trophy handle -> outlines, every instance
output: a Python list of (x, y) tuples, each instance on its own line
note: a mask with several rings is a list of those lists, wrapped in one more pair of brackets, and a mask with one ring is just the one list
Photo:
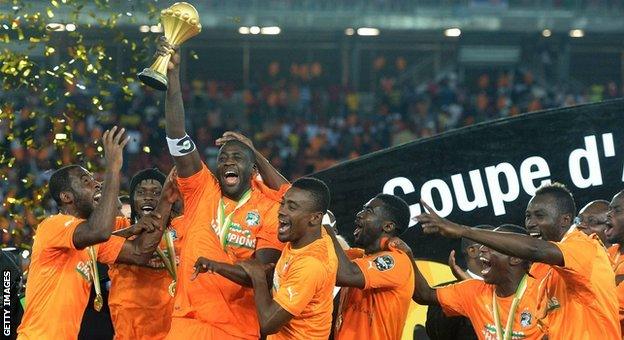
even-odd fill
[(145, 68), (143, 71), (138, 74), (138, 78), (145, 84), (157, 90), (166, 91), (168, 87), (168, 81), (166, 76), (167, 70), (167, 66), (171, 56), (170, 53), (166, 55), (158, 56), (154, 62), (149, 68)]

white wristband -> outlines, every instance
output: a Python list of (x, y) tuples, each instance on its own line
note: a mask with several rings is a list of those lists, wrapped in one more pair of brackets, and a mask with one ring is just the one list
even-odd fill
[(177, 139), (172, 139), (167, 136), (166, 138), (170, 154), (174, 156), (180, 157), (189, 154), (195, 150), (195, 145), (191, 138), (187, 134), (183, 138)]

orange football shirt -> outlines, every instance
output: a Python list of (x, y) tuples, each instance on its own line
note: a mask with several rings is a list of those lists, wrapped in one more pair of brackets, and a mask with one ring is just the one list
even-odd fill
[[(283, 245), (277, 238), (279, 202), (274, 199), (277, 194), (259, 181), (252, 181), (251, 198), (234, 213), (227, 237), (225, 252), (218, 236), (217, 211), (222, 194), (217, 180), (203, 163), (202, 169), (188, 178), (178, 178), (178, 186), (184, 200), (186, 229), (181, 244), (180, 261), (178, 273), (179, 278), (175, 300), (172, 324), (167, 339), (211, 339), (217, 337), (222, 333), (236, 338), (255, 339), (259, 338), (259, 328), (252, 288), (243, 287), (219, 275), (211, 274), (204, 274), (191, 281), (195, 262), (200, 257), (205, 257), (216, 261), (232, 263), (253, 257), (256, 250), (265, 248), (282, 249)], [(232, 212), (238, 203), (225, 198), (225, 214)]]
[[(479, 339), (486, 340), (497, 340), (497, 333), (493, 313), (493, 293), (495, 286), (476, 279), (471, 279), (436, 289), (437, 298), (446, 316), (464, 316), (469, 318)], [(542, 339), (544, 334), (538, 326), (537, 313), (537, 295), (539, 282), (527, 275), (527, 288), (515, 312), (512, 329), (512, 339)], [(497, 302), (501, 325), (504, 332), (515, 294), (505, 297), (497, 297)]]
[(591, 237), (576, 229), (571, 229), (564, 237), (561, 242), (553, 242), (562, 252), (564, 259), (564, 266), (553, 266), (541, 263), (532, 264), (531, 272), (540, 282), (540, 290), (537, 296), (540, 322), (551, 339), (620, 339), (621, 335), (618, 313), (618, 303), (615, 284), (615, 276), (607, 252), (599, 241), (595, 237)]
[[(141, 340), (164, 339), (170, 327), (173, 308), (173, 297), (168, 293), (168, 289), (173, 280), (166, 268), (157, 269), (125, 264), (110, 264), (109, 274), (111, 285), (109, 297), (109, 305), (115, 333), (115, 339), (121, 340), (126, 339)], [(179, 263), (180, 244), (180, 236), (183, 232), (184, 222), (183, 215), (173, 219), (167, 231), (173, 235), (176, 258)], [(166, 255), (167, 253), (165, 241), (161, 241), (160, 247)], [(158, 263), (162, 263), (161, 257), (155, 254)]]
[[(613, 269), (616, 276), (620, 275), (624, 275), (624, 256), (621, 256), (619, 249), (620, 249), (620, 244), (613, 244), (608, 250), (609, 255), (612, 262)], [(624, 282), (620, 282), (616, 288), (616, 293), (618, 298), (619, 308), (619, 317), (621, 329), (624, 328)]]
[(342, 324), (336, 335), (336, 340), (359, 339), (400, 339), (401, 337), (414, 289), (414, 272), (410, 258), (404, 253), (396, 249), (385, 251), (352, 260), (360, 267), (365, 279), (365, 288), (361, 289), (350, 287), (341, 289), (347, 289), (342, 305)]
[[(26, 288), (26, 309), (20, 326), (18, 330), (18, 339), (31, 339), (36, 340), (49, 339), (53, 340), (62, 339), (77, 339), (84, 311), (89, 299), (90, 289), (93, 278), (91, 270), (91, 261), (86, 249), (78, 250), (73, 243), (73, 235), (77, 226), (85, 220), (70, 215), (58, 214), (44, 219), (37, 228), (32, 250), (31, 261)], [(114, 263), (126, 239), (112, 235), (109, 240), (95, 246), (98, 261), (107, 264)], [(122, 218), (117, 218), (115, 229), (122, 225), (128, 226), (126, 220)]]
[(274, 301), (294, 317), (275, 334), (267, 336), (267, 340), (290, 339), (312, 340), (317, 339), (327, 339), (331, 329), (333, 305), (333, 290), (335, 285), (338, 262), (330, 236), (321, 228), (321, 237), (305, 247), (294, 249), (287, 243), (275, 268), (272, 291)]

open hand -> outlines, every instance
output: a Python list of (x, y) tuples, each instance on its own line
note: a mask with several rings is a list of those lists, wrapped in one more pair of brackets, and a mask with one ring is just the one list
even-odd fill
[(469, 279), (473, 278), (469, 275), (469, 274), (460, 267), (457, 265), (455, 257), (455, 250), (451, 250), (449, 257), (448, 264), (453, 274), (456, 278), (457, 280), (461, 281)]
[(231, 131), (227, 131), (221, 136), (223, 137), (218, 138), (215, 143), (217, 146), (221, 146), (227, 142), (232, 140), (236, 140), (242, 142), (253, 150), (255, 150), (254, 147), (253, 142), (247, 137), (239, 133)]
[(458, 224), (452, 222), (437, 215), (437, 213), (424, 202), (421, 199), (421, 205), (425, 208), (425, 212), (413, 218), (413, 220), (421, 224), (424, 233), (427, 234), (437, 234), (436, 233), (449, 238), (458, 238), (462, 237), (463, 233), (467, 228)]
[(106, 165), (111, 170), (118, 173), (121, 169), (123, 162), (123, 150), (125, 146), (128, 142), (129, 138), (125, 136), (125, 129), (123, 128), (120, 129), (116, 126), (115, 126), (109, 130), (105, 131), (102, 138), (102, 142), (104, 150)]

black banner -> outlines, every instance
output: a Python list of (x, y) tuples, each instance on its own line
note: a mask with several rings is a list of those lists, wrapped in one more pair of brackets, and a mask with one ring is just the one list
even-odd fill
[[(368, 200), (380, 192), (399, 194), (410, 206), (412, 217), (421, 212), (420, 198), (432, 203), (439, 214), (466, 225), (511, 223), (523, 225), (525, 208), (536, 188), (546, 181), (557, 181), (566, 185), (574, 195), (578, 209), (593, 199), (609, 199), (623, 187), (624, 175), (624, 100), (617, 100), (531, 113), (471, 126), (384, 150), (343, 163), (312, 175), (325, 181), (331, 189), (332, 199), (331, 209), (336, 216), (341, 234), (351, 239), (355, 215)], [(459, 241), (435, 236), (423, 235), (420, 226), (412, 224), (403, 237), (411, 246), (417, 258), (428, 259), (446, 263), (450, 250), (459, 246)]]

